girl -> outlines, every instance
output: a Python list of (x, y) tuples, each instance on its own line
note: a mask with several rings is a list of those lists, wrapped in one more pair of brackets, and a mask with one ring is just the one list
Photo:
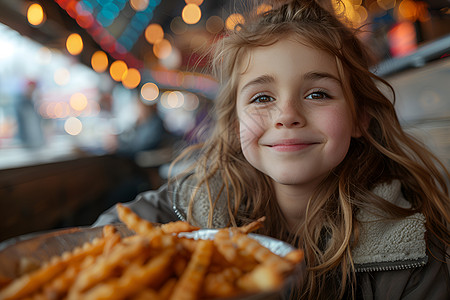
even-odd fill
[[(182, 219), (203, 227), (238, 226), (262, 216), (267, 217), (262, 233), (284, 240), (304, 250), (308, 269), (305, 283), (298, 292), (298, 299), (450, 299), (450, 282), (446, 251), (449, 247), (450, 201), (446, 184), (449, 174), (432, 154), (402, 131), (392, 104), (376, 85), (383, 84), (390, 88), (389, 84), (369, 71), (369, 57), (355, 34), (338, 20), (335, 15), (312, 0), (291, 0), (245, 22), (216, 43), (213, 62), (215, 74), (222, 84), (216, 103), (215, 128), (210, 138), (204, 143), (189, 149), (196, 162), (189, 175), (173, 179), (159, 190), (145, 193), (128, 205), (141, 216), (155, 222), (166, 222)], [(97, 225), (118, 221), (113, 208), (98, 220)]]

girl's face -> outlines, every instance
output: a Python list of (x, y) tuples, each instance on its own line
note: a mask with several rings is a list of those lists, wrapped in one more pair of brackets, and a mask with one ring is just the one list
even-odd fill
[(292, 39), (282, 39), (271, 46), (257, 47), (249, 52), (248, 60), (243, 60), (237, 92), (237, 111), (238, 115), (241, 147), (244, 155), (250, 164), (273, 179), (276, 184), (314, 187), (334, 168), (343, 161), (349, 148), (351, 137), (359, 137), (360, 133), (354, 128), (350, 108), (344, 96), (335, 58), (322, 50), (314, 49)]

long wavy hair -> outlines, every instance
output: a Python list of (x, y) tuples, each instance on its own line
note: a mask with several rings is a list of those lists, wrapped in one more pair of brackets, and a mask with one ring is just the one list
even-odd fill
[[(352, 248), (358, 240), (360, 224), (355, 216), (358, 210), (366, 208), (376, 208), (387, 213), (392, 218), (401, 218), (420, 212), (425, 215), (428, 234), (433, 234), (448, 246), (450, 217), (450, 201), (446, 182), (450, 176), (444, 165), (425, 147), (402, 130), (394, 108), (394, 91), (387, 82), (370, 71), (370, 56), (353, 30), (341, 22), (333, 12), (312, 0), (295, 0), (291, 1), (274, 1), (273, 9), (260, 15), (247, 16), (245, 24), (241, 24), (216, 41), (212, 55), (213, 73), (222, 85), (215, 102), (214, 129), (209, 139), (203, 143), (187, 149), (186, 153), (197, 153), (195, 168), (199, 187), (203, 185), (208, 188), (211, 208), (208, 223), (211, 227), (215, 203), (221, 199), (227, 199), (230, 226), (235, 226), (264, 215), (268, 218), (261, 233), (281, 239), (304, 249), (308, 269), (305, 287), (300, 298), (311, 299), (335, 299), (355, 294), (355, 275), (351, 252)], [(238, 130), (236, 103), (240, 63), (253, 48), (271, 45), (288, 36), (296, 36), (310, 46), (335, 56), (346, 99), (351, 109), (354, 123), (362, 133), (361, 137), (352, 139), (348, 153), (343, 161), (322, 181), (309, 200), (303, 225), (290, 229), (278, 206), (270, 178), (247, 163), (242, 153)], [(399, 208), (371, 192), (376, 185), (389, 182), (394, 179), (400, 179), (404, 195), (411, 204), (411, 209)], [(222, 179), (222, 187), (216, 195), (209, 188), (209, 182), (218, 176)], [(391, 101), (380, 89), (379, 84), (387, 87), (392, 93)], [(189, 212), (195, 203), (193, 194)]]

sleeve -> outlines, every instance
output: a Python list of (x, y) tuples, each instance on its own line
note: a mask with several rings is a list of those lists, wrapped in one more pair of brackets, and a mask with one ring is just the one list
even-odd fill
[[(140, 194), (132, 201), (124, 204), (142, 218), (152, 222), (161, 223), (166, 223), (179, 220), (172, 208), (171, 201), (169, 198), (172, 193), (168, 189), (167, 183), (156, 190), (148, 191)], [(95, 227), (120, 222), (117, 214), (116, 205), (115, 205), (100, 215), (92, 226)]]

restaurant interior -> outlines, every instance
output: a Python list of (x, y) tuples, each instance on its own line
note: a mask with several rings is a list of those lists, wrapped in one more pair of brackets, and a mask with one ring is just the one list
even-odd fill
[[(100, 213), (115, 203), (131, 201), (139, 192), (157, 188), (168, 179), (170, 165), (176, 155), (187, 146), (200, 141), (208, 134), (203, 124), (210, 122), (209, 113), (218, 89), (217, 81), (209, 74), (207, 50), (227, 29), (232, 30), (237, 23), (244, 22), (243, 12), (250, 8), (262, 11), (272, 8), (265, 2), (230, 0), (1, 0), (0, 8), (0, 242), (19, 236), (65, 227), (90, 226)], [(344, 0), (333, 8), (344, 13), (349, 26), (363, 28), (360, 38), (372, 48), (374, 59), (373, 72), (387, 80), (397, 91), (395, 106), (403, 126), (420, 139), (450, 168), (450, 3), (445, 0)], [(152, 144), (137, 145), (141, 124), (153, 126), (146, 141), (155, 140)], [(184, 168), (177, 164), (171, 171), (176, 173)]]

